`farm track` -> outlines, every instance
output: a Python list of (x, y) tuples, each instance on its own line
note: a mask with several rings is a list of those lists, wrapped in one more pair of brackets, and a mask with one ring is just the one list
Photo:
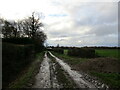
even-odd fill
[(46, 52), (45, 55), (40, 67), (39, 73), (37, 74), (35, 78), (36, 78), (36, 81), (34, 85), (33, 84), (33, 88), (51, 88), (50, 81), (50, 71), (49, 67), (50, 67), (49, 63), (50, 59), (48, 58)]
[[(50, 52), (46, 52), (45, 55), (45, 56), (41, 64), (40, 70), (38, 74), (36, 76), (36, 81), (32, 88), (68, 88), (70, 87), (69, 86), (74, 86), (72, 87), (69, 88), (73, 88), (95, 88), (93, 89), (97, 90), (97, 88), (101, 88), (102, 87), (98, 87), (93, 83), (92, 83), (88, 80), (87, 80), (83, 77), (86, 77), (82, 75), (84, 74), (81, 74), (78, 72), (74, 70), (71, 70), (71, 68), (68, 64), (63, 62), (63, 60), (61, 60), (55, 56)], [(55, 73), (59, 73), (58, 74), (60, 73), (56, 72), (60, 70), (57, 70), (61, 68), (63, 70), (59, 72), (62, 73), (61, 75), (67, 78), (68, 79), (67, 82), (62, 84), (62, 83), (58, 81), (60, 81), (58, 76), (60, 76)], [(54, 61), (49, 58), (48, 59), (47, 53), (52, 57), (54, 58)], [(69, 87), (65, 86), (68, 85), (68, 86)], [(71, 85), (72, 84), (74, 85)]]

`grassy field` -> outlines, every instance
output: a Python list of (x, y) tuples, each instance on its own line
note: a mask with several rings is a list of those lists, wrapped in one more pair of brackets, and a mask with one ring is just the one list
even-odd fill
[[(120, 74), (112, 73), (105, 73), (101, 72), (89, 71), (92, 76), (98, 77), (99, 80), (105, 83), (111, 87), (114, 88), (118, 88), (119, 87), (120, 89)], [(62, 59), (69, 64), (73, 66), (74, 66), (83, 62), (85, 62), (89, 60), (89, 59), (84, 58), (80, 58), (69, 56), (67, 54), (68, 50), (64, 50), (64, 54), (53, 53), (55, 54), (55, 55)], [(105, 50), (101, 49), (96, 49), (96, 53), (100, 56), (103, 57), (107, 57), (118, 58), (118, 50), (114, 49), (103, 49)]]
[(120, 50), (116, 49), (96, 49), (95, 52), (96, 50), (96, 54), (98, 54), (100, 56), (106, 57), (119, 58), (120, 60), (119, 52), (120, 54)]
[(66, 48), (64, 51), (65, 56), (66, 54), (67, 56), (68, 51)]
[(34, 82), (29, 82), (34, 79), (35, 76), (39, 69), (39, 65), (43, 59), (43, 56), (44, 52), (40, 52), (42, 53), (38, 53), (36, 56), (36, 57), (35, 61), (32, 62), (29, 67), (26, 68), (25, 71), (22, 72), (21, 75), (19, 75), (18, 79), (13, 82), (9, 85), (9, 88), (26, 88), (26, 87), (29, 83), (33, 83)]
[[(120, 50), (116, 49), (95, 49), (95, 53), (99, 56), (104, 57), (109, 57), (116, 58), (120, 59), (120, 55), (118, 54), (120, 54)], [(67, 55), (68, 50), (66, 48), (64, 51), (65, 56), (66, 55)]]

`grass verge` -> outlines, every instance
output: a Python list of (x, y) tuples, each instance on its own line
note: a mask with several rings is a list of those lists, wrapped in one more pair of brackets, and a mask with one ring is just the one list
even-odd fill
[(94, 72), (90, 72), (91, 75), (98, 77), (98, 79), (104, 83), (105, 83), (111, 87), (109, 88), (120, 88), (120, 74), (112, 73), (106, 73)]
[[(112, 88), (120, 88), (120, 74), (114, 73), (106, 73), (100, 72), (93, 70), (89, 70), (89, 69), (88, 67), (88, 71), (91, 76), (99, 77), (97, 78), (102, 82), (106, 84)], [(76, 66), (83, 62), (83, 64), (84, 62), (87, 67), (86, 62), (90, 60), (88, 59), (78, 58), (65, 55), (66, 54), (60, 54), (52, 52), (54, 55), (62, 59), (66, 62), (74, 66), (72, 67), (73, 69), (75, 65)], [(85, 66), (82, 68), (87, 68)]]
[(21, 75), (18, 76), (20, 77), (16, 78), (18, 79), (13, 82), (9, 84), (9, 88), (25, 88), (29, 86), (27, 85), (34, 82), (30, 82), (33, 80), (39, 69), (39, 66), (42, 60), (43, 60), (43, 56), (44, 52), (40, 52), (42, 53), (38, 53), (36, 56), (35, 60), (22, 72)]

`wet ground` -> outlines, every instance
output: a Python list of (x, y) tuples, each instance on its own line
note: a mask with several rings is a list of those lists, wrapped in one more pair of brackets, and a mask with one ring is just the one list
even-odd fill
[[(97, 90), (98, 86), (97, 85), (98, 82), (96, 80), (92, 81), (91, 81), (87, 79), (85, 79), (89, 77), (86, 75), (81, 74), (81, 73), (74, 70), (71, 70), (71, 68), (67, 63), (63, 62), (64, 61), (60, 59), (55, 56), (50, 52), (46, 52), (43, 60), (41, 64), (39, 72), (36, 76), (35, 79), (36, 77), (35, 85), (34, 83), (33, 88), (96, 88), (96, 90)], [(91, 79), (90, 76), (89, 79)], [(95, 82), (97, 83), (94, 83)]]
[(51, 88), (50, 79), (50, 67), (49, 63), (50, 59), (48, 58), (46, 52), (45, 55), (40, 67), (40, 70), (36, 77), (36, 81), (34, 85), (33, 84), (33, 88)]

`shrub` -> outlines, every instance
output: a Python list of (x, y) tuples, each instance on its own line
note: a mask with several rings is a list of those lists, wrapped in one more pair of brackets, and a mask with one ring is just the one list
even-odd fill
[(68, 50), (68, 55), (71, 56), (75, 56), (85, 58), (91, 58), (95, 57), (95, 50), (94, 49), (86, 48), (73, 48)]
[(52, 51), (62, 54), (64, 54), (64, 50), (61, 48), (55, 48), (51, 50), (54, 50)]

